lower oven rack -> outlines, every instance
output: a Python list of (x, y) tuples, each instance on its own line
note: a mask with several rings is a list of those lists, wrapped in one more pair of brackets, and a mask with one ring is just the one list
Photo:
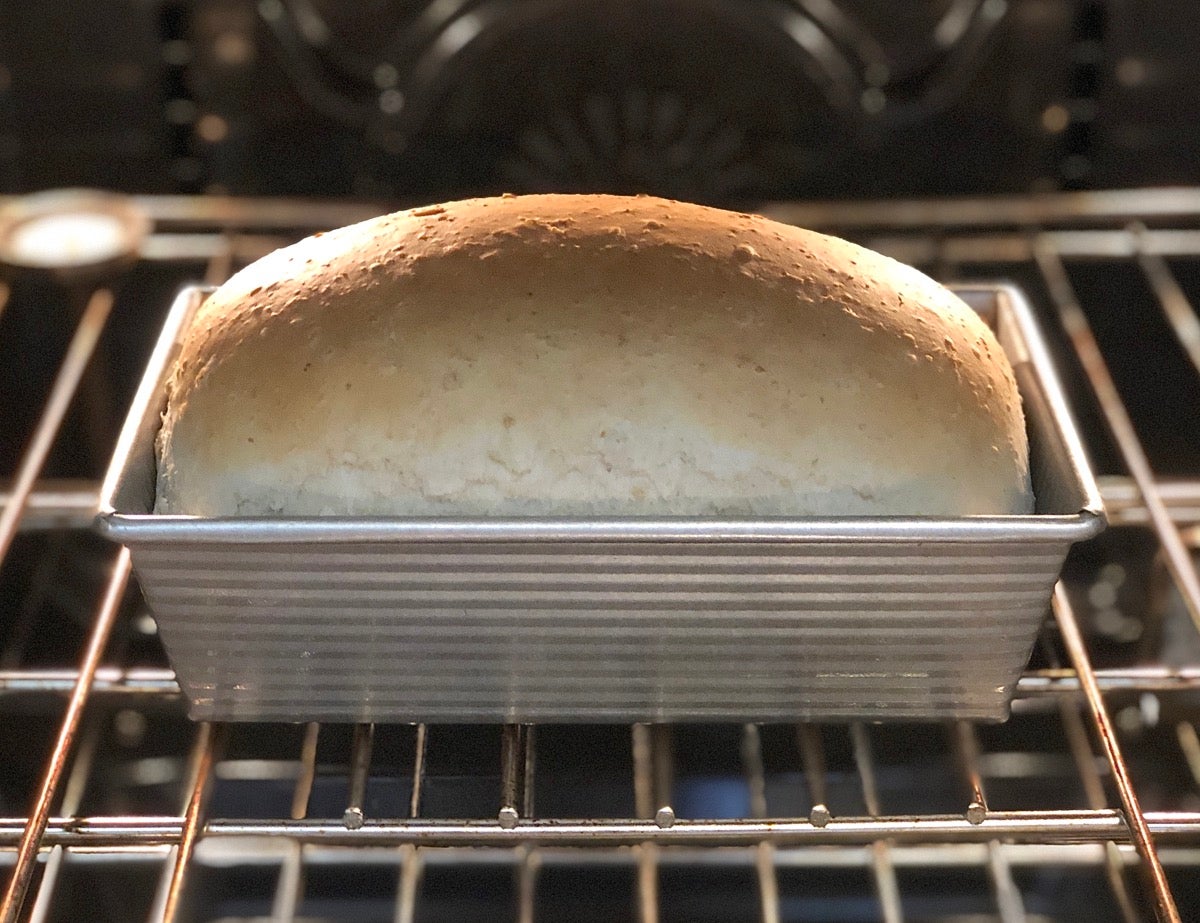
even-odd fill
[[(472, 917), (471, 895), (496, 886), (511, 919), (553, 919), (572, 889), (594, 881), (596, 908), (613, 892), (624, 916), (646, 921), (706, 918), (704, 881), (716, 881), (760, 919), (843, 918), (1023, 920), (1073, 918), (1048, 906), (1037, 882), (1051, 874), (1068, 899), (1076, 872), (1101, 883), (1112, 920), (1186, 919), (1200, 908), (1192, 881), (1200, 864), (1200, 797), (1145, 811), (1139, 745), (1129, 713), (1159, 701), (1182, 786), (1200, 793), (1200, 742), (1196, 730), (1200, 666), (1162, 663), (1097, 669), (1081, 624), (1093, 602), (1060, 586), (1042, 640), (1041, 665), (1020, 678), (1013, 720), (995, 729), (960, 721), (896, 732), (862, 723), (669, 728), (642, 724), (616, 729), (595, 748), (546, 726), (507, 725), (495, 731), (438, 725), (262, 728), (183, 722), (181, 696), (171, 673), (132, 654), (121, 626), (143, 616), (127, 599), (129, 557), (113, 556), (74, 669), (5, 660), (0, 666), (0, 713), (55, 725), (43, 774), (30, 783), (28, 811), (0, 819), (0, 866), (7, 878), (0, 919), (63, 920), (69, 895), (103, 879), (150, 881), (127, 889), (121, 909), (131, 919), (437, 919), (435, 906)], [(849, 236), (950, 277), (975, 262), (1034, 267), (1071, 343), (1129, 475), (1101, 483), (1116, 526), (1150, 527), (1174, 592), (1191, 613), (1200, 613), (1192, 552), (1200, 486), (1156, 477), (1096, 343), (1066, 267), (1073, 260), (1116, 260), (1138, 267), (1182, 341), (1190, 344), (1169, 260), (1200, 255), (1200, 233), (1178, 223), (1200, 219), (1200, 190), (1171, 194), (1114, 193), (955, 203), (896, 203), (868, 207), (779, 206), (777, 216)], [(211, 282), (280, 242), (280, 226), (302, 232), (329, 223), (319, 203), (144, 199), (158, 226), (143, 255), (153, 261), (205, 258)], [(17, 530), (82, 524), (96, 484), (47, 485), (38, 481), (37, 436), (0, 514), (0, 552), (7, 551)], [(629, 792), (595, 798), (600, 810), (584, 816), (566, 795), (606, 772), (626, 779)], [(156, 757), (125, 759), (121, 741), (147, 740), (159, 724), (172, 730)], [(369, 913), (338, 917), (331, 895), (375, 893)], [(71, 386), (90, 351), (87, 342), (69, 354), (59, 379)], [(713, 799), (709, 760), (738, 790)], [(94, 336), (108, 309), (99, 303), (78, 336)], [(62, 418), (51, 404), (41, 426), (50, 442)], [(933, 903), (923, 876), (938, 874), (943, 901)], [(213, 917), (221, 888), (239, 896)], [(979, 901), (949, 900), (974, 888)], [(1059, 785), (1033, 793), (1046, 778)]]

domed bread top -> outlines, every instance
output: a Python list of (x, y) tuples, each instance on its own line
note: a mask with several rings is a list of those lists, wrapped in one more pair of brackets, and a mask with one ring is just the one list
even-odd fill
[(722, 516), (960, 515), (1029, 513), (1033, 506), (1023, 414), (1011, 368), (991, 332), (959, 298), (912, 268), (844, 241), (753, 216), (647, 197), (540, 195), (478, 199), (412, 209), (316, 236), (275, 252), (236, 274), (204, 303), (186, 331), (158, 441), (158, 512), (212, 516), (319, 515), (472, 516)]

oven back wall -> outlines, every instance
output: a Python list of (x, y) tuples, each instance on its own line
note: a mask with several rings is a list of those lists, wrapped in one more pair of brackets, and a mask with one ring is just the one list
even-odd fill
[[(79, 184), (142, 191), (205, 191), (440, 199), (502, 189), (646, 191), (719, 204), (778, 198), (1025, 191), (1087, 183), (1096, 108), (1127, 38), (1111, 35), (1113, 22), (1128, 30), (1130, 16), (1108, 3), (1035, 0), (877, 4), (854, 0), (818, 4), (793, 0), (501, 0), (447, 4), (390, 0), (361, 5), (322, 0), (64, 1), (55, 4), (0, 4), (0, 192)], [(1154, 66), (1154, 49), (1139, 38), (1138, 60), (1154, 71), (1163, 107), (1196, 79), (1180, 69)], [(1123, 185), (1140, 182), (1135, 168), (1117, 178)], [(1160, 126), (1150, 125), (1141, 143), (1153, 145)]]

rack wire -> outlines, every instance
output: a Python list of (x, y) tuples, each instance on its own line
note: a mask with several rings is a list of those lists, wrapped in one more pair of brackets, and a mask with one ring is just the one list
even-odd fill
[[(484, 899), (515, 920), (555, 919), (574, 897), (576, 919), (729, 919), (731, 901), (757, 919), (999, 920), (1004, 923), (1071, 917), (1075, 892), (1066, 887), (1057, 906), (1041, 879), (1101, 881), (1107, 919), (1173, 921), (1200, 914), (1200, 894), (1189, 883), (1200, 867), (1200, 662), (1097, 665), (1078, 594), (1058, 586), (1035, 665), (1020, 679), (1013, 721), (1001, 728), (964, 723), (896, 730), (876, 726), (551, 728), (339, 727), (252, 728), (186, 723), (171, 670), (113, 640), (115, 626), (145, 613), (126, 599), (130, 560), (123, 550), (113, 557), (74, 668), (24, 662), (19, 649), (0, 661), (0, 716), (31, 709), (58, 727), (22, 815), (0, 818), (0, 865), (7, 876), (0, 921), (70, 919), (71, 894), (86, 883), (132, 869), (139, 884), (122, 895), (121, 919), (464, 919), (481, 916)], [(1200, 323), (1171, 261), (1200, 258), (1200, 189), (1071, 194), (982, 200), (776, 205), (766, 210), (784, 220), (849, 236), (949, 279), (980, 266), (1023, 275), (1040, 289), (1039, 305), (1058, 322), (1094, 405), (1126, 473), (1102, 479), (1115, 529), (1148, 530), (1184, 611), (1200, 627), (1200, 585), (1191, 556), (1200, 514), (1200, 476), (1158, 477), (1088, 319), (1113, 305), (1086, 305), (1071, 280), (1076, 260), (1136, 267), (1186, 358), (1200, 374)], [(376, 215), (381, 205), (147, 196), (138, 202), (157, 223), (141, 258), (157, 264), (206, 264), (209, 282), (303, 233)], [(0, 564), (19, 532), (86, 529), (97, 491), (92, 481), (45, 481), (40, 472), (113, 305), (111, 292), (94, 293), (15, 477), (0, 495)], [(149, 722), (171, 729), (158, 756), (112, 753), (114, 739), (145, 740)], [(1172, 798), (1142, 767), (1149, 761), (1167, 766)], [(1168, 724), (1172, 732), (1149, 751), (1146, 727)], [(235, 899), (219, 900), (221, 878), (238, 881)], [(1170, 716), (1130, 724), (1130, 708)], [(1142, 807), (1146, 778), (1162, 807)]]

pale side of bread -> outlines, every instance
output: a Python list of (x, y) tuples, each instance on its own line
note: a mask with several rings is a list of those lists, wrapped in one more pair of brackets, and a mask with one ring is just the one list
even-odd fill
[(647, 197), (541, 195), (470, 200), (392, 214), (301, 241), (246, 267), (208, 299), (186, 332), (159, 438), (157, 512), (209, 516), (310, 515), (516, 516), (783, 516), (1020, 514), (1033, 510), (1024, 419), (1011, 368), (990, 331), (962, 301), (918, 271), (841, 240), (751, 216)]

